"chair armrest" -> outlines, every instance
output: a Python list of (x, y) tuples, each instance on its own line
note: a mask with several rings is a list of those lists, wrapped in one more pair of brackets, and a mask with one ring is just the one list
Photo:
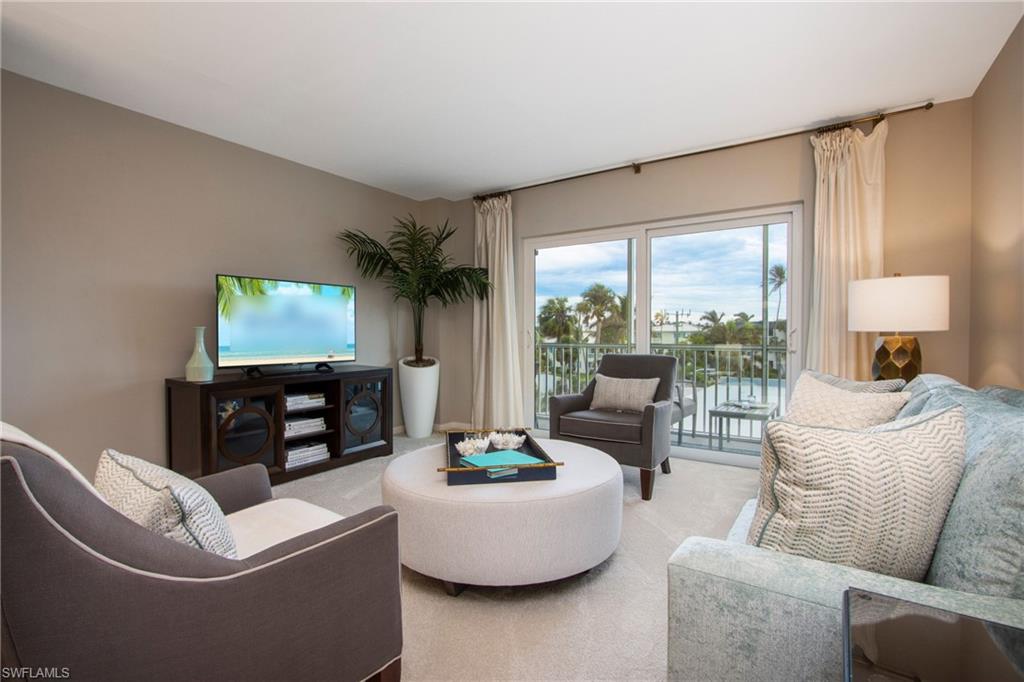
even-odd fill
[(691, 536), (676, 551), (669, 561), (669, 679), (736, 678), (838, 679), (842, 672), (842, 594), (848, 587), (856, 587), (1013, 626), (1024, 627), (1024, 609), (1020, 600), (965, 593), (747, 545)]
[(552, 396), (549, 399), (549, 436), (557, 439), (560, 435), (560, 418), (564, 414), (588, 409), (590, 402), (584, 394), (564, 394), (566, 395)]
[[(401, 568), (399, 559), (397, 511), (388, 506), (378, 506), (269, 548), (242, 561), (247, 567), (233, 599), (225, 598), (234, 614), (220, 616), (224, 623), (243, 623), (257, 617), (273, 621), (273, 636), (266, 642), (269, 649), (278, 651), (281, 661), (273, 674), (264, 663), (242, 664), (236, 660), (232, 673), (221, 676), (211, 675), (209, 679), (229, 677), (284, 679), (295, 673), (289, 668), (300, 660), (312, 668), (301, 676), (306, 679), (364, 679), (402, 654)], [(220, 638), (222, 651), (229, 647), (251, 651), (251, 647), (237, 647), (234, 631), (220, 631), (215, 627), (204, 636)], [(243, 594), (259, 595), (255, 601), (247, 601)], [(322, 657), (323, 661), (304, 661), (307, 655), (311, 658)]]
[(697, 398), (696, 385), (695, 383), (683, 380), (675, 383), (675, 396), (674, 400), (677, 400), (681, 407), (686, 386), (690, 387), (690, 399), (696, 403)]
[(250, 464), (194, 479), (211, 494), (225, 515), (253, 506), (272, 499), (272, 495), (268, 471), (262, 464)]
[[(402, 654), (402, 629), (397, 514), (391, 507), (377, 507), (278, 545), (238, 562), (237, 572), (208, 578), (186, 578), (135, 571), (102, 562), (79, 577), (90, 590), (72, 600), (83, 618), (66, 620), (61, 635), (71, 642), (89, 642), (60, 659), (84, 679), (111, 679), (364, 680)], [(116, 654), (106, 642), (117, 640)], [(36, 656), (37, 666), (51, 659)]]
[(649, 468), (656, 466), (669, 455), (671, 444), (672, 408), (674, 403), (671, 399), (647, 404), (644, 408), (641, 433), (641, 444), (645, 453), (650, 453), (652, 459)]

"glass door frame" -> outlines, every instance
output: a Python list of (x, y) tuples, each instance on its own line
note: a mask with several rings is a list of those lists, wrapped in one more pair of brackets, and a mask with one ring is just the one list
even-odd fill
[[(798, 370), (804, 367), (804, 318), (809, 298), (806, 294), (805, 274), (811, 255), (805, 248), (803, 236), (807, 228), (804, 223), (802, 202), (723, 213), (719, 213), (610, 227), (580, 230), (556, 235), (524, 238), (521, 243), (520, 311), (522, 347), (521, 365), (524, 407), (524, 413), (532, 420), (535, 413), (534, 394), (536, 303), (536, 252), (541, 249), (631, 239), (635, 240), (635, 278), (634, 282), (635, 308), (635, 335), (636, 353), (650, 352), (651, 288), (650, 254), (652, 238), (787, 222), (787, 261), (788, 277), (786, 303), (789, 366)], [(728, 453), (708, 452), (692, 448), (683, 448), (684, 454), (693, 458), (733, 464), (756, 458)], [(786, 393), (790, 395), (799, 371), (791, 371), (787, 374)]]

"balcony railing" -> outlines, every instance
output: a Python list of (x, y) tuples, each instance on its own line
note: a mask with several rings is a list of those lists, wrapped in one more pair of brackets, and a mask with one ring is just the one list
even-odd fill
[[(651, 344), (651, 353), (671, 355), (677, 357), (677, 382), (685, 382), (684, 390), (687, 397), (696, 397), (697, 411), (696, 416), (683, 419), (682, 429), (688, 445), (707, 448), (709, 431), (713, 426), (716, 439), (718, 424), (712, 425), (707, 410), (727, 401), (741, 400), (753, 395), (753, 401), (778, 403), (780, 414), (785, 412), (786, 390), (785, 386), (787, 353), (785, 346)], [(582, 391), (593, 377), (603, 354), (635, 352), (635, 346), (623, 344), (587, 344), (541, 343), (536, 346), (534, 384), (535, 426), (547, 427), (549, 396)], [(751, 451), (751, 445), (760, 441), (761, 425), (755, 421), (744, 420), (733, 424), (730, 434), (741, 451)]]

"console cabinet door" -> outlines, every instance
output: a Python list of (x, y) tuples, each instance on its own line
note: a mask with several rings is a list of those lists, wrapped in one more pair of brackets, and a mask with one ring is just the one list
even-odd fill
[(212, 427), (210, 431), (212, 436), (208, 469), (210, 473), (254, 463), (264, 464), (271, 472), (280, 471), (283, 460), (283, 435), (284, 391), (282, 386), (210, 392), (210, 400)]
[(344, 385), (344, 402), (342, 415), (343, 429), (342, 446), (343, 454), (351, 454), (385, 444), (390, 426), (386, 418), (385, 401), (390, 399), (385, 375), (358, 380), (345, 380)]

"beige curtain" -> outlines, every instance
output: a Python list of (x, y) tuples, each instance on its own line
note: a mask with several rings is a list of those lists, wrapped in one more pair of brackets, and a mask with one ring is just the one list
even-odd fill
[(515, 305), (511, 196), (507, 194), (476, 203), (475, 236), (475, 265), (487, 269), (493, 288), (486, 300), (477, 300), (474, 305), (473, 348), (473, 402), (472, 423), (475, 428), (525, 426), (519, 356), (519, 342)]
[(810, 368), (853, 379), (869, 379), (874, 339), (873, 335), (847, 332), (847, 284), (853, 280), (883, 276), (883, 230), (885, 165), (884, 150), (888, 124), (883, 119), (868, 136), (856, 128), (847, 128), (811, 137), (816, 165), (816, 185), (814, 227), (814, 267), (807, 363)]

